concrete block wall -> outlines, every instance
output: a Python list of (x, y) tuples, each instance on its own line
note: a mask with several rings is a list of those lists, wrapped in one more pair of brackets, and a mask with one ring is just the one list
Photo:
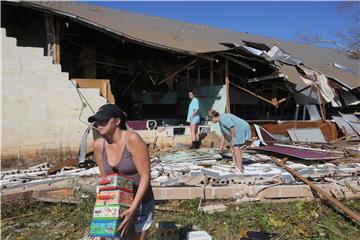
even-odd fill
[[(16, 46), (17, 40), (6, 36), (6, 30), (1, 28), (1, 43), (2, 49), (1, 53), (2, 65), (1, 82), (2, 86), (1, 103), (2, 110), (1, 119), (2, 123), (1, 132), (2, 159), (1, 164), (2, 168), (23, 167), (47, 161), (52, 162), (63, 161), (76, 156), (83, 133), (88, 126), (79, 120), (82, 104), (75, 87), (69, 79), (69, 74), (61, 71), (61, 66), (57, 64), (52, 64), (51, 57), (43, 56), (43, 48), (22, 47)], [(103, 104), (106, 103), (106, 99), (100, 96), (98, 89), (80, 89), (95, 111)], [(86, 107), (82, 115), (84, 122), (92, 113), (90, 108)]]

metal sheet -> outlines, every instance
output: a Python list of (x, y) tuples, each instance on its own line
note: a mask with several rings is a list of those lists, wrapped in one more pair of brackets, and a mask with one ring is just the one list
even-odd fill
[(341, 129), (344, 134), (344, 135), (353, 136), (351, 139), (355, 140), (359, 140), (360, 139), (357, 135), (355, 131), (342, 117), (336, 116), (332, 116), (332, 119), (336, 122), (337, 126)]
[(327, 142), (324, 137), (320, 129), (318, 128), (302, 128), (294, 129), (296, 128), (291, 128), (287, 130), (290, 137), (293, 142), (308, 142), (321, 143), (325, 143)]
[(278, 47), (276, 46), (274, 46), (264, 55), (268, 56), (270, 61), (275, 61), (275, 60), (291, 65), (298, 65), (303, 62), (302, 61), (301, 59), (293, 56), (287, 53)]
[(345, 71), (342, 70), (336, 67), (324, 63), (320, 63), (316, 69), (317, 70), (323, 73), (327, 76), (332, 78), (342, 85), (350, 89), (354, 89), (355, 88), (360, 87), (359, 66), (355, 67), (357, 74), (352, 73)]
[(310, 120), (321, 120), (321, 117), (317, 108), (316, 105), (306, 105), (306, 108), (310, 116)]
[(251, 149), (276, 153), (288, 156), (299, 158), (305, 160), (329, 160), (338, 158), (338, 157), (332, 154), (325, 152), (316, 151), (310, 150), (298, 149), (286, 147), (276, 146), (262, 146), (264, 147), (259, 147), (253, 148)]
[[(311, 87), (294, 96), (294, 98), (296, 102), (296, 104), (301, 105), (309, 105), (318, 104), (318, 96), (316, 92), (315, 88)], [(296, 86), (296, 90), (298, 91), (302, 89), (302, 87), (298, 86)]]
[(356, 131), (359, 136), (360, 134), (360, 122), (359, 118), (352, 114), (344, 114), (340, 113), (341, 117)]
[(340, 95), (344, 101), (345, 105), (349, 106), (353, 105), (357, 105), (360, 104), (360, 100), (358, 99), (352, 94), (348, 91), (345, 91), (340, 89), (337, 91), (341, 94)]
[(302, 87), (304, 87), (308, 85), (308, 84), (305, 83), (300, 76), (302, 75), (297, 71), (297, 70), (295, 66), (291, 66), (284, 64), (278, 69), (287, 76), (285, 76), (289, 82), (293, 83)]
[(256, 124), (254, 124), (254, 127), (258, 136), (260, 140), (264, 145), (268, 145), (267, 142), (273, 142), (277, 141), (274, 137), (270, 136), (272, 135), (270, 134), (264, 129), (258, 125)]
[(272, 142), (278, 142), (276, 141), (283, 142), (290, 142), (290, 139), (287, 137), (280, 134), (277, 134), (273, 135), (260, 126), (256, 124), (254, 124), (254, 127), (259, 138), (264, 145), (271, 145)]

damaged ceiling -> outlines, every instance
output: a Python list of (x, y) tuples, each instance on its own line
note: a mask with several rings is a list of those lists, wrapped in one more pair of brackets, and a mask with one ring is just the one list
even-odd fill
[[(87, 24), (97, 29), (111, 33), (139, 43), (159, 48), (196, 55), (229, 50), (229, 48), (245, 45), (256, 49), (267, 50), (277, 46), (283, 54), (288, 55), (293, 64), (297, 64), (301, 62), (315, 70), (319, 71), (330, 77), (342, 82), (343, 85), (350, 89), (360, 87), (359, 70), (359, 61), (351, 58), (346, 53), (327, 48), (322, 48), (314, 46), (297, 44), (293, 42), (269, 38), (246, 33), (228, 31), (223, 29), (219, 29), (203, 25), (198, 25), (172, 20), (132, 13), (124, 11), (71, 2), (52, 2), (48, 1), (44, 2), (33, 2), (22, 1), (15, 3), (37, 9), (48, 10), (60, 15), (69, 17), (82, 23)], [(339, 65), (352, 70), (348, 72), (338, 67)]]

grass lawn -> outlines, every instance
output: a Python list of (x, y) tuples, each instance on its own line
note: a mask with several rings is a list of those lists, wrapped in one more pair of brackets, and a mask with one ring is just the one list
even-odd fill
[[(277, 239), (360, 239), (360, 230), (359, 225), (354, 224), (325, 203), (319, 200), (313, 201), (299, 201), (284, 203), (254, 203), (236, 204), (230, 201), (224, 202), (228, 207), (225, 212), (209, 214), (197, 212), (199, 199), (182, 201), (172, 201), (159, 205), (167, 211), (155, 210), (155, 223), (161, 221), (173, 221), (179, 226), (181, 237), (185, 236), (187, 230), (191, 227), (207, 231), (215, 239), (238, 239), (249, 231), (263, 231), (279, 233)], [(88, 229), (92, 216), (92, 211), (94, 203), (94, 197), (79, 204), (49, 203), (30, 201), (7, 203), (2, 203), (1, 210), (1, 239), (80, 239)], [(360, 213), (360, 199), (341, 201), (355, 212)], [(156, 239), (156, 227), (154, 223), (150, 231), (149, 239)], [(207, 201), (203, 204), (216, 203)]]

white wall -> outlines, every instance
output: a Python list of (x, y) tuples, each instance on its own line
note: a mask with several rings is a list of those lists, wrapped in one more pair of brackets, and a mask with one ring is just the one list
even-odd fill
[[(50, 57), (43, 56), (43, 48), (21, 47), (16, 46), (16, 38), (6, 37), (5, 29), (1, 29), (1, 44), (2, 48), (1, 55), (2, 64), (1, 75), (1, 103), (2, 109), (1, 120), (2, 152), (1, 150), (2, 161), (1, 165), (5, 168), (26, 166), (40, 162), (47, 161), (53, 162), (75, 157), (78, 150), (82, 135), (87, 126), (78, 119), (81, 110), (82, 104), (75, 88), (69, 79), (68, 73), (61, 72), (61, 65), (52, 64)], [(80, 89), (95, 111), (103, 104), (106, 103), (106, 99), (100, 96), (98, 89)], [(81, 118), (86, 121), (88, 116), (93, 114), (87, 106)]]

